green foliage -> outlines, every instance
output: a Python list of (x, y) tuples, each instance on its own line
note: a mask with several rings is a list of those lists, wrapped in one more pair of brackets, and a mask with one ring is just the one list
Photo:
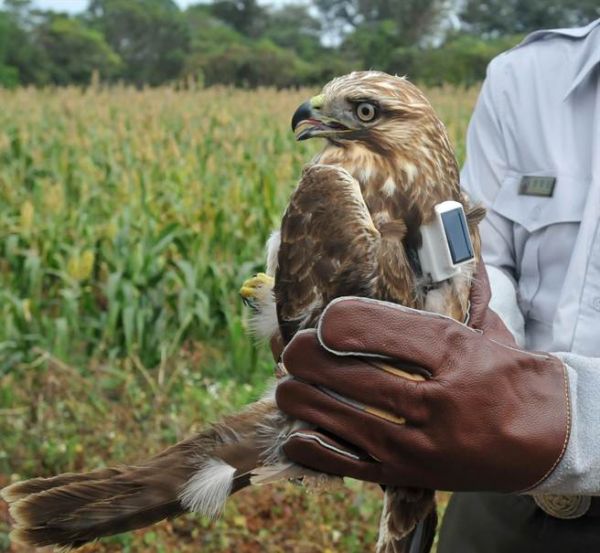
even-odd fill
[(502, 50), (513, 45), (516, 37), (534, 29), (582, 24), (600, 15), (597, 0), (558, 0), (549, 8), (545, 0), (469, 0), (463, 3), (456, 0), (311, 0), (274, 7), (261, 4), (256, 0), (219, 0), (191, 5), (182, 12), (174, 0), (90, 0), (88, 9), (77, 17), (34, 10), (29, 0), (8, 0), (0, 12), (0, 85), (10, 87), (19, 84), (88, 84), (92, 75), (97, 74), (103, 81), (132, 83), (138, 86), (171, 83), (202, 85), (229, 84), (243, 87), (317, 85), (347, 71), (373, 68), (404, 74), (429, 84), (453, 83), (468, 86), (484, 77), (486, 64)]
[(234, 44), (227, 48), (205, 57), (202, 67), (206, 84), (215, 84), (219, 83), (247, 87), (257, 87), (266, 82), (278, 87), (298, 86), (307, 81), (306, 76), (310, 70), (310, 65), (299, 59), (293, 52), (278, 47), (270, 41), (265, 39), (254, 43), (246, 43)]
[(385, 20), (377, 22), (361, 25), (355, 32), (348, 36), (343, 45), (344, 49), (351, 54), (354, 59), (359, 60), (368, 68), (376, 68), (384, 70), (390, 66), (390, 57), (396, 46), (399, 47), (398, 40), (398, 30), (396, 24), (393, 20)]
[(447, 16), (453, 3), (445, 0), (404, 0), (400, 2), (387, 0), (314, 0), (314, 3), (330, 26), (337, 29), (342, 34), (358, 30), (376, 33), (381, 22), (392, 21), (396, 31), (391, 45), (407, 46), (419, 44), (437, 33), (442, 19)]
[(401, 48), (391, 52), (388, 70), (390, 71), (408, 75), (408, 77), (431, 86), (440, 86), (444, 83), (455, 85), (471, 86), (485, 79), (486, 67), (492, 58), (516, 45), (522, 40), (523, 36), (509, 36), (491, 40), (483, 40), (471, 35), (462, 34), (453, 37), (440, 47), (427, 49), (407, 48)]
[[(280, 152), (290, 152), (293, 142), (288, 119), (297, 102), (285, 102), (285, 115), (273, 126), (273, 103), (280, 100), (274, 92), (255, 99), (268, 100), (248, 114), (244, 102), (232, 103), (215, 92), (172, 96), (166, 90), (155, 96), (137, 96), (130, 92), (121, 94), (117, 104), (107, 96), (94, 97), (76, 93), (52, 95), (51, 91), (37, 96), (39, 104), (21, 105), (27, 97), (5, 95), (0, 102), (7, 107), (0, 112), (0, 234), (6, 238), (0, 242), (0, 372), (19, 362), (30, 362), (38, 347), (73, 365), (90, 356), (110, 359), (137, 358), (146, 367), (154, 367), (176, 355), (187, 340), (214, 342), (217, 336), (226, 352), (229, 373), (252, 374), (258, 365), (251, 342), (245, 338), (237, 291), (243, 279), (261, 267), (262, 247), (275, 221), (274, 200), (280, 209), (292, 182), (290, 169), (299, 170), (303, 148), (294, 148), (293, 166), (277, 170)], [(278, 61), (265, 44), (265, 68)], [(238, 162), (230, 163), (231, 153), (238, 153)], [(219, 243), (229, 244), (226, 250), (215, 246)]]
[(46, 70), (44, 66), (43, 53), (39, 47), (34, 43), (33, 33), (26, 30), (30, 28), (28, 17), (24, 11), (28, 4), (26, 1), (18, 4), (13, 2), (10, 6), (12, 11), (4, 12), (0, 11), (0, 71), (4, 76), (3, 83), (9, 86), (13, 85), (15, 77), (20, 84), (46, 84)]
[(280, 47), (288, 49), (294, 52), (302, 59), (316, 65), (320, 62), (320, 56), (325, 52), (320, 43), (322, 28), (320, 21), (310, 14), (305, 4), (289, 4), (271, 12), (267, 20), (264, 36)]
[(12, 66), (7, 63), (7, 52), (9, 47), (8, 40), (11, 29), (12, 23), (7, 14), (0, 12), (0, 86), (7, 87), (13, 87), (19, 84), (19, 73), (17, 68)]
[(367, 67), (378, 69), (394, 74), (405, 75), (412, 80), (431, 86), (440, 86), (446, 83), (468, 87), (482, 81), (485, 77), (487, 65), (492, 58), (511, 48), (521, 41), (523, 36), (509, 36), (485, 40), (472, 35), (464, 34), (451, 35), (441, 46), (425, 48), (416, 46), (405, 47), (401, 46), (394, 47), (395, 25), (393, 21), (387, 20), (376, 24), (376, 31), (367, 31), (363, 26), (346, 39), (345, 48), (354, 53), (355, 59), (364, 59)]
[(244, 35), (235, 30), (232, 26), (213, 15), (208, 5), (196, 5), (188, 8), (185, 15), (186, 22), (188, 26), (188, 32), (190, 36), (190, 46), (192, 55), (207, 55), (211, 53), (221, 51), (233, 44), (240, 44), (246, 41)]
[(44, 52), (46, 69), (49, 83), (60, 85), (75, 84), (82, 85), (89, 84), (93, 73), (97, 71), (101, 78), (108, 79), (116, 73), (120, 66), (120, 58), (107, 44), (102, 34), (95, 30), (87, 27), (79, 20), (62, 16), (51, 16), (42, 24), (37, 27), (35, 37), (37, 45)]
[(259, 5), (257, 0), (215, 0), (210, 7), (211, 13), (216, 17), (229, 25), (241, 34), (251, 38), (259, 38), (263, 33), (267, 17), (267, 13), (266, 9)]
[(597, 0), (555, 0), (551, 2), (547, 0), (467, 0), (462, 13), (462, 18), (472, 32), (483, 35), (496, 36), (525, 33), (540, 29), (567, 27), (584, 25), (600, 16), (600, 5)]
[(269, 17), (260, 21), (263, 26), (262, 38), (252, 40), (240, 30), (233, 19), (229, 24), (215, 15), (220, 11), (208, 5), (198, 5), (188, 8), (186, 15), (191, 41), (191, 52), (187, 59), (186, 74), (200, 78), (205, 85), (226, 84), (247, 87), (254, 87), (266, 84), (279, 87), (297, 86), (310, 83), (321, 84), (343, 69), (348, 70), (348, 64), (335, 63), (341, 58), (321, 45), (319, 39), (320, 23), (307, 12), (306, 6), (291, 5), (272, 12)]
[(179, 78), (184, 66), (189, 44), (188, 28), (182, 15), (173, 0), (93, 0), (90, 5), (89, 14), (91, 24), (101, 32), (110, 46), (120, 57), (124, 64), (122, 75), (127, 81), (140, 85), (145, 84), (156, 85)]
[(18, 70), (15, 68), (4, 64), (0, 64), (0, 86), (3, 87), (12, 88), (16, 87), (19, 83), (19, 77)]

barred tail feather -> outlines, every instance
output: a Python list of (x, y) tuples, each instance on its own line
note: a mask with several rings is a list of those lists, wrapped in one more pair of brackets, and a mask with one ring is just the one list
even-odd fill
[(107, 468), (83, 474), (81, 473), (66, 473), (50, 478), (36, 478), (15, 483), (6, 487), (0, 491), (0, 497), (4, 499), (8, 504), (13, 503), (27, 496), (70, 484), (72, 483), (93, 480), (101, 480), (109, 478), (122, 472), (122, 469), (116, 468)]
[[(117, 476), (102, 480), (78, 481), (22, 497), (10, 505), (9, 512), (15, 523), (11, 537), (14, 541), (36, 546), (58, 545), (64, 547), (75, 547), (103, 536), (111, 535), (149, 525), (165, 518), (179, 515), (184, 511), (177, 495), (176, 479), (171, 477), (161, 485), (159, 478), (149, 478), (148, 468), (140, 469), (133, 468), (123, 471)], [(3, 494), (6, 499), (10, 499), (11, 494)]]
[(275, 424), (280, 420), (274, 401), (269, 398), (258, 402), (189, 439), (179, 443), (140, 465), (102, 469), (86, 474), (65, 474), (50, 478), (39, 478), (14, 484), (0, 491), (1, 497), (8, 502), (14, 526), (11, 536), (12, 540), (32, 546), (56, 545), (67, 548), (77, 547), (95, 539), (147, 526), (166, 518), (178, 516), (187, 510), (193, 510), (214, 517), (221, 512), (228, 496), (249, 485), (251, 472), (259, 465), (263, 445), (256, 435), (264, 430), (265, 425)]

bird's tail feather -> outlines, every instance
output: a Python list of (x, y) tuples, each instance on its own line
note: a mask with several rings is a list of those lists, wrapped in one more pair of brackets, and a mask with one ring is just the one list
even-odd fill
[(16, 483), (3, 489), (0, 494), (6, 502), (13, 503), (27, 496), (78, 482), (83, 482), (93, 480), (104, 480), (121, 473), (123, 469), (115, 468), (108, 468), (106, 469), (101, 469), (88, 473), (66, 473), (50, 478), (36, 478)]
[(377, 553), (428, 553), (431, 549), (436, 532), (437, 518), (434, 494), (432, 490), (386, 487), (384, 491), (384, 504), (380, 524), (379, 537), (376, 549)]
[(209, 516), (219, 515), (229, 495), (249, 485), (252, 472), (260, 462), (262, 446), (256, 435), (264, 430), (265, 422), (280, 416), (272, 400), (266, 399), (258, 402), (191, 438), (179, 443), (140, 465), (102, 469), (86, 474), (66, 474), (46, 479), (39, 478), (11, 485), (0, 492), (3, 499), (9, 503), (11, 516), (14, 522), (12, 540), (35, 546), (57, 545), (64, 547), (76, 547), (100, 537), (123, 532), (150, 525), (163, 519), (177, 516), (188, 510), (197, 511)]
[[(36, 546), (56, 545), (64, 547), (78, 546), (102, 536), (114, 534), (148, 525), (163, 519), (181, 514), (183, 510), (177, 494), (177, 484), (183, 484), (190, 469), (173, 472), (167, 475), (153, 474), (150, 467), (125, 467), (118, 472), (103, 479), (90, 478), (87, 482), (83, 477), (73, 482), (57, 486), (50, 484), (50, 488), (22, 496), (23, 488), (9, 489), (1, 495), (10, 503), (10, 514), (15, 524), (11, 537), (14, 541)], [(36, 487), (38, 491), (42, 485), (39, 480)]]
[(435, 539), (437, 524), (437, 514), (435, 508), (406, 535), (400, 538), (395, 538), (388, 541), (383, 548), (378, 548), (376, 553), (430, 553)]

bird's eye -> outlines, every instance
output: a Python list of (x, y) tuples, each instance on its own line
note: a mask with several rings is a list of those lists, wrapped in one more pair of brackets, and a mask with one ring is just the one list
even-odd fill
[(356, 111), (357, 115), (360, 120), (364, 122), (368, 122), (372, 121), (375, 117), (377, 112), (376, 107), (372, 104), (367, 102), (363, 102), (357, 105)]

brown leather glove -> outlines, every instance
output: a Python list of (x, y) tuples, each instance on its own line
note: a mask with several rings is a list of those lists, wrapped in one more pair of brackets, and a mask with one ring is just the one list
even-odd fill
[(513, 336), (504, 324), (498, 314), (489, 308), (491, 297), (491, 290), (486, 269), (484, 263), (479, 263), (477, 271), (472, 280), (470, 295), (470, 303), (469, 316), (466, 324), (473, 329), (480, 330), (488, 337), (511, 347), (518, 347)]
[(287, 440), (284, 451), (292, 460), (316, 470), (394, 486), (463, 491), (524, 491), (539, 485), (553, 470), (563, 455), (569, 437), (570, 419), (567, 374), (563, 362), (545, 353), (529, 353), (515, 348), (512, 337), (497, 315), (488, 309), (489, 289), (485, 272), (480, 272), (471, 297), (472, 306), (469, 327), (445, 317), (374, 300), (342, 297), (328, 305), (317, 330), (300, 331), (283, 352), (283, 363), (292, 377), (279, 384), (276, 396), (279, 407), (292, 416), (309, 423), (320, 430), (297, 430)]

